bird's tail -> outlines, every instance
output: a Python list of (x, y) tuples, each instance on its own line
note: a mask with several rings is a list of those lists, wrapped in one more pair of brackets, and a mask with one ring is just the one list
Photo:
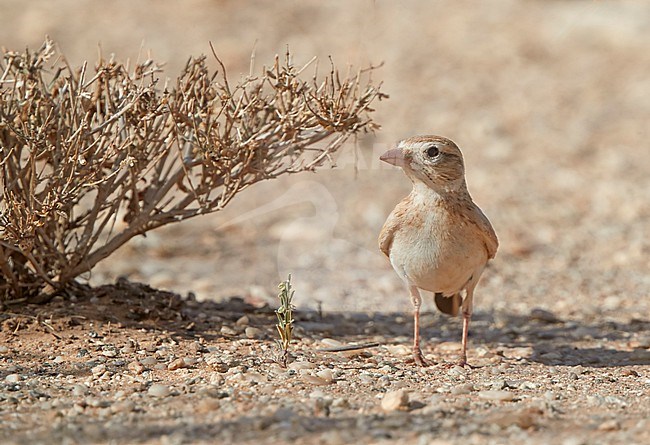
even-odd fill
[(457, 316), (459, 312), (461, 306), (462, 300), (460, 293), (455, 294), (450, 296), (445, 296), (441, 293), (434, 293), (434, 300), (437, 307), (442, 313), (452, 316)]

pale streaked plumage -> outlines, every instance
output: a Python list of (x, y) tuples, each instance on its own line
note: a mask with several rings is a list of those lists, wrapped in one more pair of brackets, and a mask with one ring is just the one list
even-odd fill
[(414, 357), (417, 364), (426, 365), (419, 346), (419, 311), (421, 300), (418, 289), (434, 292), (436, 304), (441, 311), (455, 316), (462, 307), (464, 323), (463, 331), (461, 363), (466, 364), (467, 331), (472, 310), (473, 291), (489, 259), (494, 258), (498, 245), (497, 237), (488, 219), (472, 200), (465, 183), (463, 158), (459, 148), (450, 140), (437, 136), (418, 136), (401, 141), (396, 149), (390, 150), (381, 156), (382, 160), (402, 168), (413, 184), (413, 191), (398, 204), (388, 218), (379, 236), (379, 248), (389, 259), (394, 269), (409, 289), (414, 307)]

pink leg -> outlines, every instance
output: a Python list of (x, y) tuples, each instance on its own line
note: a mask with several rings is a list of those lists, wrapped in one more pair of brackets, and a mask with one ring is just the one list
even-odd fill
[(420, 347), (419, 322), (419, 315), (421, 304), (421, 297), (418, 288), (412, 285), (409, 288), (410, 293), (412, 302), (414, 307), (414, 332), (413, 355), (414, 360), (417, 365), (425, 367), (430, 365), (429, 364), (424, 357)]
[(468, 333), (471, 316), (471, 312), (463, 310), (463, 319), (462, 340), (461, 355), (458, 364), (461, 366), (465, 366), (467, 363), (467, 349)]
[(476, 281), (468, 285), (466, 296), (462, 304), (463, 325), (462, 332), (461, 355), (458, 362), (461, 367), (467, 365), (467, 348), (469, 327), (473, 309), (473, 292), (480, 273), (476, 275)]

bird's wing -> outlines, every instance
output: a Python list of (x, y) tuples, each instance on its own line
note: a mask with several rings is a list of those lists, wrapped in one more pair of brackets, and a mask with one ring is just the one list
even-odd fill
[(489, 259), (495, 258), (498, 246), (498, 239), (492, 226), (488, 219), (479, 207), (474, 204), (468, 210), (468, 218), (478, 229), (481, 235), (487, 251)]
[(395, 210), (389, 216), (383, 226), (378, 239), (379, 245), (380, 250), (388, 257), (390, 257), (390, 251), (393, 241), (395, 232), (399, 224), (399, 219), (395, 215)]
[(411, 196), (409, 195), (401, 202), (394, 209), (387, 219), (380, 233), (378, 241), (380, 250), (388, 257), (390, 257), (390, 251), (393, 241), (395, 233), (404, 222), (403, 222), (409, 207)]

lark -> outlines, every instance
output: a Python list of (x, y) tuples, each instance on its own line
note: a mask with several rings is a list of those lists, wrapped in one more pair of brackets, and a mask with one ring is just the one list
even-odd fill
[(498, 239), (488, 219), (472, 199), (467, 189), (463, 156), (457, 145), (449, 139), (438, 136), (415, 136), (399, 142), (397, 148), (389, 150), (380, 157), (382, 161), (400, 167), (413, 184), (412, 192), (398, 204), (386, 220), (379, 237), (379, 248), (388, 257), (393, 268), (407, 286), (414, 309), (414, 330), (413, 355), (416, 365), (429, 366), (420, 348), (419, 316), (421, 304), (420, 290), (433, 292), (436, 305), (441, 312), (455, 317), (461, 310), (463, 319), (460, 365), (467, 365), (467, 338), (472, 311), (474, 290), (488, 261), (495, 257), (498, 246)]

